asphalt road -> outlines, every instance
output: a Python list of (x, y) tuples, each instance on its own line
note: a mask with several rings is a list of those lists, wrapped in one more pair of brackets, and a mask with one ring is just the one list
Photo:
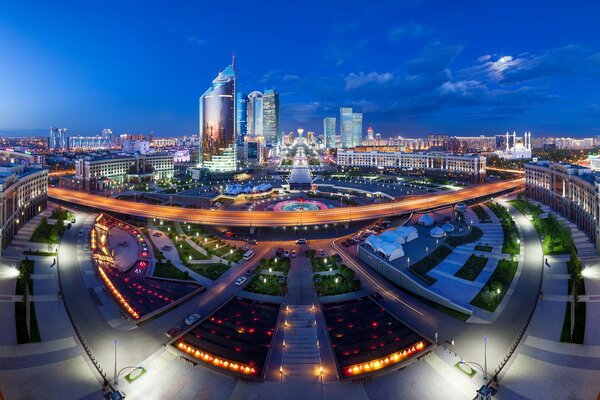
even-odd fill
[(481, 184), (476, 186), (449, 192), (405, 198), (393, 202), (372, 204), (354, 207), (335, 208), (324, 210), (305, 212), (238, 211), (194, 209), (156, 205), (120, 200), (80, 191), (58, 188), (48, 188), (49, 197), (68, 202), (110, 211), (149, 218), (159, 218), (177, 221), (185, 221), (207, 225), (244, 226), (256, 227), (263, 226), (280, 226), (319, 225), (335, 223), (342, 223), (380, 218), (401, 214), (406, 214), (424, 209), (436, 208), (499, 193), (521, 187), (524, 183), (524, 178), (513, 180)]

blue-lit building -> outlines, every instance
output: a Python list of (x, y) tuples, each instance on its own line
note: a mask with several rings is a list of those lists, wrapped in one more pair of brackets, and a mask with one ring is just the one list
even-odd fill
[(352, 147), (360, 146), (362, 142), (362, 134), (363, 128), (362, 130), (363, 113), (352, 113)]
[(263, 136), (263, 96), (261, 92), (257, 91), (253, 91), (248, 95), (247, 128), (247, 134), (250, 136)]
[(237, 100), (236, 116), (237, 132), (237, 136), (238, 144), (244, 144), (244, 139), (247, 133), (247, 120), (248, 100), (247, 95), (243, 93), (238, 92), (236, 96)]
[(273, 89), (269, 89), (264, 91), (262, 99), (263, 111), (263, 135), (268, 143), (273, 143), (277, 141), (278, 134), (279, 130), (280, 118), (279, 94)]
[(336, 117), (327, 117), (323, 119), (324, 129), (324, 148), (334, 148), (336, 145)]
[(228, 173), (237, 171), (236, 102), (236, 83), (235, 60), (234, 58), (232, 64), (220, 73), (213, 81), (209, 89), (200, 97), (199, 106), (200, 160), (200, 166), (212, 173)]
[(340, 126), (341, 144), (341, 148), (349, 148), (353, 147), (353, 115), (352, 108), (348, 107), (340, 107)]
[(68, 149), (68, 140), (67, 129), (61, 128), (50, 128), (49, 136), (48, 141), (48, 149), (53, 150)]

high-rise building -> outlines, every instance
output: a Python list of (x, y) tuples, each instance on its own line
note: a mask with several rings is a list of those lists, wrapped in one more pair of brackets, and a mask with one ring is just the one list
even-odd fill
[(359, 146), (362, 142), (362, 127), (363, 113), (352, 113), (352, 147)]
[(374, 131), (372, 127), (369, 127), (367, 130), (367, 139), (370, 141), (374, 140)]
[(207, 91), (200, 97), (199, 106), (199, 122), (200, 142), (199, 157), (201, 166), (211, 172), (222, 173), (234, 172), (237, 168), (236, 113), (236, 83), (235, 58), (233, 58), (232, 63), (215, 78)]
[(236, 97), (237, 99), (237, 105), (236, 112), (237, 116), (236, 125), (236, 129), (237, 139), (239, 144), (243, 144), (245, 137), (247, 133), (247, 118), (248, 102), (248, 98), (246, 94), (238, 92)]
[(263, 132), (263, 95), (258, 91), (252, 91), (248, 96), (247, 126), (247, 134), (251, 136), (262, 136)]
[(340, 107), (340, 124), (341, 146), (343, 148), (349, 148), (353, 147), (352, 143), (353, 143), (352, 137), (353, 133), (353, 115), (352, 108), (346, 107)]
[(336, 145), (336, 138), (335, 140), (336, 132), (336, 117), (327, 117), (323, 119), (324, 129), (324, 144), (325, 148), (334, 148)]
[(67, 129), (63, 128), (50, 128), (48, 144), (48, 150), (53, 150), (68, 149), (68, 140)]
[(263, 112), (263, 135), (268, 143), (276, 142), (279, 130), (279, 109), (280, 111), (279, 102), (279, 94), (272, 89), (266, 90), (265, 91), (262, 98)]

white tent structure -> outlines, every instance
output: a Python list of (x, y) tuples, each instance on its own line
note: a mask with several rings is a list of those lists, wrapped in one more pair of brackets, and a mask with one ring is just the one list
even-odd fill
[(370, 236), (366, 239), (365, 244), (373, 252), (390, 261), (392, 261), (405, 255), (402, 246), (406, 241), (406, 237), (397, 234), (396, 231), (388, 231), (378, 236)]
[(451, 224), (447, 222), (447, 223), (444, 224), (442, 228), (445, 232), (449, 233), (454, 231), (455, 229), (454, 225)]
[(430, 236), (434, 238), (441, 238), (445, 236), (445, 234), (444, 230), (440, 227), (435, 227), (430, 230)]
[(430, 226), (434, 224), (434, 220), (432, 216), (428, 214), (423, 214), (418, 220), (418, 224), (424, 226)]
[(418, 238), (418, 232), (415, 227), (411, 226), (402, 226), (394, 230), (395, 235), (399, 236), (403, 239), (402, 244), (407, 243)]
[(401, 245), (397, 245), (390, 243), (385, 243), (383, 246), (379, 247), (376, 251), (377, 254), (383, 257), (389, 261), (392, 261), (396, 259), (404, 256), (404, 252)]

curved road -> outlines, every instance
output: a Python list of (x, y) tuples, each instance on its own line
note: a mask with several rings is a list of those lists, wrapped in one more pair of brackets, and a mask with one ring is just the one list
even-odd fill
[(305, 212), (238, 211), (208, 210), (203, 210), (145, 204), (105, 197), (84, 192), (58, 188), (48, 188), (49, 197), (68, 202), (115, 212), (149, 218), (159, 218), (176, 221), (186, 221), (208, 225), (247, 226), (251, 227), (266, 226), (288, 226), (342, 223), (388, 217), (394, 215), (411, 213), (427, 209), (450, 205), (519, 188), (524, 185), (524, 178), (514, 180), (483, 184), (447, 193), (411, 197), (388, 203)]

